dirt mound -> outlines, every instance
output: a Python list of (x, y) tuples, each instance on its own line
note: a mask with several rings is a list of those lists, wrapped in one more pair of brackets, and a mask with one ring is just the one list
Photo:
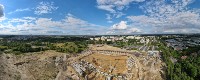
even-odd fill
[(59, 60), (61, 60), (61, 56), (64, 60), (64, 57), (62, 57), (67, 55), (63, 53), (59, 53), (54, 51), (44, 51), (46, 52), (31, 53), (27, 53), (23, 55), (4, 54), (1, 54), (0, 57), (0, 80), (53, 80), (56, 78), (58, 73), (59, 73), (60, 65), (57, 64), (59, 64)]

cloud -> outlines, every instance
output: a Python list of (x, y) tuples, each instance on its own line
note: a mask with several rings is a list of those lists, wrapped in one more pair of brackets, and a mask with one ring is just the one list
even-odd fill
[(112, 15), (108, 14), (106, 14), (106, 18), (108, 23), (113, 23), (112, 19)]
[(30, 11), (32, 10), (29, 8), (25, 8), (23, 9), (17, 9), (14, 11), (8, 13), (8, 14), (12, 14), (17, 12)]
[(0, 25), (0, 30), (1, 34), (39, 34), (43, 35), (42, 34), (46, 35), (51, 34), (56, 34), (54, 35), (58, 34), (73, 35), (77, 34), (75, 35), (93, 34), (97, 34), (97, 35), (101, 33), (101, 34), (105, 34), (106, 27), (90, 23), (84, 20), (80, 19), (76, 17), (71, 14), (68, 14), (64, 19), (58, 20), (57, 21), (52, 19), (53, 18), (44, 18), (30, 17), (16, 18), (12, 19), (8, 19), (8, 22)]
[(130, 30), (129, 28), (127, 32), (124, 33), (128, 34), (135, 33), (140, 33), (142, 31), (140, 29), (136, 28), (130, 28)]
[(63, 26), (61, 22), (59, 21), (54, 21), (50, 18), (37, 18), (34, 22), (34, 26), (37, 27), (45, 28), (46, 29), (50, 29), (55, 27), (59, 27), (58, 28)]
[(146, 0), (97, 0), (97, 2), (98, 6), (96, 6), (100, 9), (108, 11), (112, 13), (115, 13), (116, 11), (120, 11), (128, 7), (128, 5), (132, 2), (142, 2)]
[(68, 17), (67, 15), (65, 19), (63, 19), (64, 23), (65, 21), (67, 25), (72, 26), (70, 25), (77, 26), (86, 26), (90, 25), (88, 22), (75, 17), (73, 15), (69, 14), (68, 13)]
[[(97, 8), (103, 10), (108, 11), (111, 15), (112, 13), (112, 17), (114, 18), (118, 18), (124, 15), (126, 15), (121, 11), (128, 9), (129, 8), (129, 4), (133, 2), (143, 2), (146, 0), (97, 0)], [(111, 20), (108, 20), (108, 22), (111, 22)]]
[(52, 13), (52, 11), (54, 11), (58, 9), (59, 8), (54, 6), (54, 2), (40, 2), (39, 4), (35, 9), (35, 14), (40, 15), (45, 14)]
[(125, 21), (121, 21), (120, 23), (114, 24), (111, 28), (114, 30), (122, 30), (127, 29), (127, 22)]
[(111, 13), (116, 13), (116, 11), (112, 8), (115, 6), (111, 5), (98, 5), (100, 6), (96, 6), (100, 9), (105, 10), (110, 12)]
[(7, 22), (12, 23), (19, 23), (32, 22), (33, 20), (37, 20), (36, 19), (35, 17), (23, 17), (25, 18), (20, 19), (22, 18), (17, 18), (9, 19), (9, 21)]
[(58, 34), (62, 34), (64, 32), (60, 31), (46, 31), (46, 33), (54, 34), (54, 35)]
[(125, 34), (130, 34), (141, 33), (142, 32), (141, 29), (134, 27), (130, 25), (128, 25), (126, 21), (122, 21), (118, 23), (117, 23), (112, 26), (111, 27), (109, 31), (108, 30), (106, 34), (116, 34), (114, 35), (118, 34), (122, 34), (120, 35)]
[(131, 23), (132, 26), (136, 26), (141, 27), (148, 29), (150, 29), (152, 30), (148, 32), (151, 33), (200, 33), (200, 17), (199, 10), (194, 9), (190, 9), (189, 10), (188, 5), (194, 2), (194, 0), (168, 0), (168, 2), (164, 0), (157, 0), (155, 1), (148, 1), (143, 5), (140, 6), (140, 8), (144, 11), (145, 15), (133, 16), (129, 16), (127, 17)]
[(146, 2), (146, 3), (145, 5), (141, 5), (140, 8), (149, 16), (155, 17), (159, 17), (159, 18), (168, 16), (178, 13), (178, 12), (187, 11), (188, 8), (186, 7), (194, 1), (195, 0), (166, 0), (168, 1), (164, 0), (158, 0), (154, 1), (153, 0)]
[(10, 14), (11, 14), (19, 12), (27, 11), (36, 10), (33, 12), (37, 15), (41, 15), (51, 13), (59, 8), (55, 6), (54, 7), (54, 2), (41, 2), (34, 8), (27, 8), (21, 9), (17, 9), (14, 11), (7, 13)]
[(0, 4), (0, 18), (4, 16), (4, 6)]

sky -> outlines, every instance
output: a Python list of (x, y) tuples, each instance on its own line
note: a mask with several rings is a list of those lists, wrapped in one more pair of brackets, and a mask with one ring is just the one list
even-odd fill
[(120, 35), (143, 34), (177, 34), (200, 33), (200, 0), (0, 0), (0, 34), (5, 35)]

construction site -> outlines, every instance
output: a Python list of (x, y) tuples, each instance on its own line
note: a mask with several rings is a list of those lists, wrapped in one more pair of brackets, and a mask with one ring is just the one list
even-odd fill
[(73, 74), (77, 76), (73, 78), (75, 79), (90, 80), (162, 80), (164, 77), (164, 73), (163, 68), (164, 70), (164, 64), (161, 59), (160, 56), (160, 52), (151, 54), (146, 53), (142, 53), (135, 51), (129, 51), (114, 47), (106, 45), (98, 46), (100, 45), (92, 45), (91, 47), (90, 45), (90, 50), (86, 51), (78, 56), (73, 58), (71, 58), (71, 68), (74, 72)]
[(84, 51), (83, 52), (76, 55), (68, 55), (70, 54), (56, 52), (51, 50), (42, 52), (30, 53), (25, 54), (21, 55), (5, 54), (0, 55), (1, 62), (0, 67), (1, 65), (0, 72), (0, 80), (55, 80), (163, 80), (165, 77), (164, 69), (165, 64), (162, 61), (160, 57), (160, 53), (158, 52), (149, 53), (127, 50), (122, 49), (106, 45), (90, 45), (88, 50)]

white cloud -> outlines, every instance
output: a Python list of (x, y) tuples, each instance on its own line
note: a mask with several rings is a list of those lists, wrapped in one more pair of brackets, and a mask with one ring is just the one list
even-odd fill
[(4, 16), (4, 6), (0, 4), (0, 18)]
[(51, 31), (47, 31), (44, 33), (55, 34), (53, 35), (58, 34), (62, 34), (64, 32), (60, 31), (53, 30)]
[(109, 23), (113, 23), (114, 22), (110, 20), (106, 21)]
[(114, 30), (122, 30), (127, 29), (127, 22), (125, 21), (121, 21), (120, 23), (114, 24), (111, 28)]
[(17, 12), (30, 11), (32, 10), (29, 8), (25, 8), (23, 9), (17, 9), (14, 11), (8, 13), (8, 14), (12, 14)]
[(113, 10), (107, 9), (108, 7), (114, 10), (122, 10), (126, 7), (132, 2), (142, 2), (146, 0), (97, 0), (97, 2), (98, 6), (96, 7), (103, 6), (105, 7), (103, 8), (99, 8), (105, 10), (113, 12), (111, 11)]
[(105, 34), (105, 27), (98, 25), (93, 24), (78, 18), (77, 18), (71, 14), (68, 14), (66, 17), (66, 18), (56, 21), (50, 18), (43, 18), (29, 17), (17, 18), (13, 19), (9, 19), (7, 23), (4, 23), (0, 25), (0, 30), (1, 34), (56, 34), (54, 35), (59, 34), (71, 35), (78, 34), (76, 35), (91, 34), (99, 34), (101, 31), (101, 34)]
[(116, 11), (112, 8), (115, 6), (111, 5), (98, 5), (100, 6), (96, 6), (100, 9), (105, 10), (110, 12), (111, 13), (116, 13)]
[[(107, 11), (111, 14), (110, 15), (112, 14), (112, 18), (110, 19), (114, 18), (118, 18), (126, 14), (121, 11), (128, 9), (130, 3), (135, 2), (143, 2), (146, 0), (97, 0), (97, 8), (103, 10)], [(111, 20), (108, 20), (108, 22), (111, 22)]]
[(121, 12), (118, 12), (113, 15), (117, 18), (120, 18), (121, 16), (125, 15), (125, 14)]
[(110, 20), (112, 19), (110, 14), (106, 14), (107, 18), (105, 19)]
[(0, 17), (0, 22), (1, 22), (7, 19), (4, 15), (3, 17)]
[(148, 32), (151, 33), (200, 33), (200, 17), (199, 10), (188, 9), (188, 5), (195, 1), (193, 0), (168, 0), (172, 2), (170, 3), (164, 0), (159, 0), (155, 1), (149, 1), (140, 7), (146, 14), (147, 15), (131, 16), (126, 17), (132, 22), (131, 25), (134, 26), (142, 27), (146, 29), (152, 29)]
[(36, 20), (36, 17), (24, 17), (24, 19), (27, 19), (33, 21), (31, 20)]
[[(161, 18), (164, 17), (165, 17), (176, 14), (178, 12), (186, 11), (187, 10), (187, 6), (195, 0), (166, 0), (168, 1), (164, 0), (157, 0), (155, 1), (151, 0), (149, 1), (144, 5), (141, 5), (140, 8), (143, 9), (148, 16), (157, 17)], [(171, 3), (168, 2), (170, 1)]]
[(128, 34), (135, 33), (140, 33), (142, 31), (140, 29), (136, 28), (130, 28), (130, 30), (129, 28), (127, 32), (124, 33)]
[(141, 33), (142, 31), (142, 30), (136, 27), (134, 27), (130, 25), (128, 25), (126, 21), (122, 21), (118, 23), (117, 23), (112, 26), (111, 26), (110, 30), (107, 31), (106, 34), (113, 34), (115, 35), (122, 34), (120, 35), (125, 34), (130, 34)]
[(61, 27), (62, 25), (62, 23), (58, 21), (54, 21), (50, 18), (38, 18), (35, 22), (36, 26), (45, 27), (45, 28), (54, 27)]
[(37, 6), (35, 10), (35, 14), (40, 15), (45, 14), (52, 13), (52, 11), (54, 11), (58, 9), (59, 8), (54, 6), (54, 2), (40, 2), (38, 6)]
[(81, 26), (85, 26), (89, 24), (85, 21), (77, 18), (76, 18), (72, 16), (65, 16), (67, 17), (63, 20), (67, 23), (65, 24), (72, 25)]
[(112, 15), (108, 14), (106, 14), (107, 17), (106, 18), (108, 23), (112, 23), (113, 22), (112, 19)]

